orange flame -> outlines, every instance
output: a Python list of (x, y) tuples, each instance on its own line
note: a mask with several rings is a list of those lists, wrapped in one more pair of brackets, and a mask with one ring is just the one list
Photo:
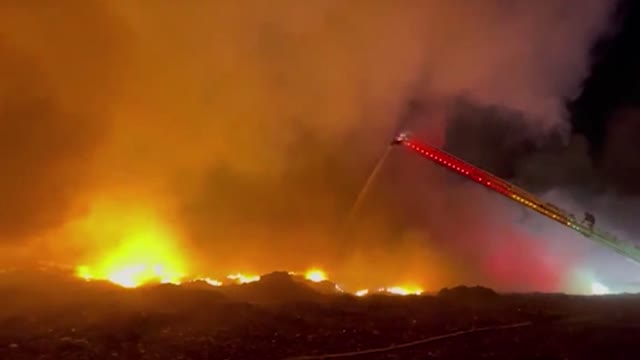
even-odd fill
[(261, 277), (257, 275), (250, 275), (239, 273), (235, 273), (237, 274), (232, 274), (227, 276), (227, 279), (231, 280), (239, 284), (245, 284), (253, 282), (259, 281)]

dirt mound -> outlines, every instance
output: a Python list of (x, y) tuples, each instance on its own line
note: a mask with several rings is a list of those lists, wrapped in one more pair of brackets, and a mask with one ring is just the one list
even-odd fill
[(437, 296), (443, 299), (463, 303), (470, 303), (479, 304), (489, 302), (496, 300), (500, 296), (495, 291), (489, 288), (478, 286), (471, 287), (465, 286), (459, 286), (451, 288), (445, 288), (439, 291)]
[(193, 307), (202, 308), (224, 302), (228, 300), (218, 289), (210, 286), (207, 288), (201, 287), (167, 284), (161, 284), (138, 289), (141, 291), (131, 291), (132, 295), (144, 304), (153, 308), (168, 309), (173, 309), (175, 310), (193, 308)]
[(222, 293), (234, 300), (253, 303), (274, 303), (287, 302), (310, 301), (321, 301), (325, 295), (321, 292), (316, 290), (307, 282), (299, 280), (286, 272), (275, 272), (263, 276), (256, 282), (246, 284), (225, 286), (220, 288)]

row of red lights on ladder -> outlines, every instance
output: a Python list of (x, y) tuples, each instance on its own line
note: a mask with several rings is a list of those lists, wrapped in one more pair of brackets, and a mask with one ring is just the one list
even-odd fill
[(456, 171), (490, 188), (495, 191), (499, 192), (524, 205), (533, 209), (541, 212), (557, 221), (566, 222), (563, 217), (556, 214), (546, 209), (541, 208), (532, 202), (521, 197), (500, 185), (498, 181), (493, 182), (489, 179), (486, 179), (479, 175), (475, 174), (476, 171), (469, 171), (467, 164), (460, 164), (460, 161), (445, 154), (437, 150), (430, 149), (423, 145), (410, 142), (405, 143), (412, 149), (438, 163)]
[[(508, 183), (506, 184), (500, 179), (494, 176), (472, 166), (438, 149), (420, 143), (405, 139), (402, 143), (415, 151), (439, 164), (457, 172), (487, 187), (508, 197), (513, 200), (538, 212), (550, 218), (574, 229), (584, 234), (594, 234), (593, 232), (576, 223), (565, 215), (554, 210), (545, 205), (531, 199), (527, 194), (512, 189)], [(606, 236), (599, 235), (599, 238), (604, 241), (618, 252), (626, 256), (630, 256), (628, 250), (620, 246), (615, 239), (611, 240)], [(632, 258), (640, 263), (640, 254)], [(640, 250), (640, 246), (636, 246), (633, 250)]]
[(461, 164), (459, 160), (450, 157), (440, 152), (429, 149), (422, 145), (416, 144), (412, 142), (405, 143), (412, 149), (429, 158), (436, 161), (438, 163), (456, 171), (472, 179), (477, 182), (489, 187), (498, 192), (505, 194), (509, 194), (510, 192), (497, 184), (493, 183), (490, 179), (483, 178), (475, 173), (474, 169), (470, 170), (466, 164)]

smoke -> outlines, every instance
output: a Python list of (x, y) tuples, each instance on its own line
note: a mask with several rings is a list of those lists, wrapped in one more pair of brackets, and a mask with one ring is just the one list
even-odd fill
[[(441, 133), (460, 96), (475, 104), (499, 107), (518, 114), (537, 137), (565, 127), (564, 101), (577, 94), (588, 67), (590, 45), (606, 28), (614, 2), (598, 0), (526, 1), (399, 0), (341, 1), (220, 1), (210, 2), (131, 1), (103, 6), (76, 1), (57, 7), (24, 5), (18, 1), (2, 5), (0, 35), (16, 49), (2, 50), (8, 60), (21, 54), (29, 60), (3, 64), (3, 74), (30, 74), (30, 81), (7, 75), (26, 90), (2, 93), (3, 104), (20, 103), (37, 91), (52, 105), (39, 107), (38, 121), (50, 124), (39, 131), (22, 124), (24, 142), (4, 128), (21, 125), (28, 116), (22, 113), (1, 117), (3, 148), (0, 158), (7, 174), (25, 174), (24, 179), (0, 182), (0, 195), (11, 200), (0, 205), (3, 238), (18, 241), (54, 230), (82, 216), (71, 205), (89, 210), (95, 197), (150, 204), (158, 208), (179, 231), (197, 269), (210, 272), (244, 269), (259, 271), (322, 265), (348, 276), (366, 272), (370, 278), (417, 272), (433, 286), (468, 280), (483, 282), (506, 269), (485, 272), (488, 255), (514, 234), (511, 223), (487, 215), (490, 209), (509, 212), (510, 208), (476, 189), (458, 183), (408, 155), (393, 154), (390, 169), (375, 188), (355, 232), (346, 236), (343, 221), (370, 168), (385, 147), (408, 101), (416, 98), (428, 104), (428, 112), (411, 120), (412, 128), (424, 134)], [(54, 244), (65, 243), (65, 237), (56, 231)], [(82, 248), (92, 248), (87, 239)]]
[(0, 87), (0, 185), (0, 242), (11, 243), (39, 236), (82, 212), (82, 205), (77, 201), (90, 184), (92, 157), (107, 128), (107, 112), (111, 101), (108, 90), (114, 70), (112, 61), (116, 40), (112, 38), (112, 30), (102, 32), (102, 25), (113, 26), (105, 9), (77, 1), (67, 3), (71, 7), (67, 11), (38, 2), (27, 4), (17, 1), (9, 1), (0, 5), (0, 76), (2, 80)]
[[(447, 148), (456, 154), (515, 183), (573, 214), (580, 220), (586, 211), (595, 214), (597, 227), (617, 237), (619, 241), (638, 244), (635, 236), (640, 230), (634, 220), (638, 210), (637, 190), (634, 185), (638, 174), (636, 160), (630, 156), (634, 151), (637, 113), (634, 108), (628, 107), (616, 110), (607, 121), (607, 137), (602, 150), (594, 160), (584, 135), (572, 134), (567, 144), (560, 136), (545, 137), (542, 141), (532, 137), (527, 125), (521, 121), (521, 116), (501, 109), (465, 105), (458, 107), (449, 125), (447, 133)], [(536, 215), (527, 216), (525, 211), (521, 210), (520, 225), (535, 237), (535, 243), (542, 246), (544, 258), (551, 260), (567, 273), (573, 269), (592, 279), (606, 282), (615, 291), (636, 291), (629, 285), (637, 281), (633, 264), (624, 261), (612, 251), (559, 226), (551, 226), (548, 220)], [(483, 127), (470, 117), (489, 116), (494, 127), (489, 128)], [(578, 291), (575, 284), (569, 284), (574, 291)], [(464, 130), (473, 130), (473, 137)]]

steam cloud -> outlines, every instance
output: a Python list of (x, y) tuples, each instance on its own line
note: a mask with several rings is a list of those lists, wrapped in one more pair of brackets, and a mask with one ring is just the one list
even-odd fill
[[(543, 246), (490, 212), (513, 212), (512, 208), (478, 189), (459, 183), (420, 160), (393, 153), (390, 168), (376, 186), (356, 232), (346, 241), (340, 226), (372, 164), (383, 149), (409, 99), (418, 99), (429, 109), (411, 119), (412, 128), (427, 133), (445, 133), (443, 127), (459, 107), (458, 98), (484, 106), (498, 106), (514, 113), (538, 135), (565, 130), (564, 100), (577, 94), (588, 69), (590, 45), (606, 29), (614, 1), (594, 0), (531, 1), (397, 0), (225, 1), (210, 2), (131, 1), (100, 6), (81, 1), (69, 1), (56, 6), (10, 1), (0, 5), (0, 64), (3, 77), (0, 96), (0, 159), (4, 175), (0, 181), (0, 238), (6, 243), (32, 244), (34, 239), (80, 216), (95, 197), (122, 196), (165, 208), (184, 236), (185, 245), (198, 250), (197, 264), (207, 272), (246, 267), (259, 271), (324, 264), (347, 278), (414, 276), (417, 271), (434, 286), (467, 280), (512, 287), (517, 282), (533, 288), (556, 286), (557, 268), (540, 259), (547, 256)], [(61, 247), (65, 237), (58, 234), (48, 246)], [(512, 272), (528, 260), (531, 271)], [(498, 276), (511, 271), (514, 277), (505, 280)]]

